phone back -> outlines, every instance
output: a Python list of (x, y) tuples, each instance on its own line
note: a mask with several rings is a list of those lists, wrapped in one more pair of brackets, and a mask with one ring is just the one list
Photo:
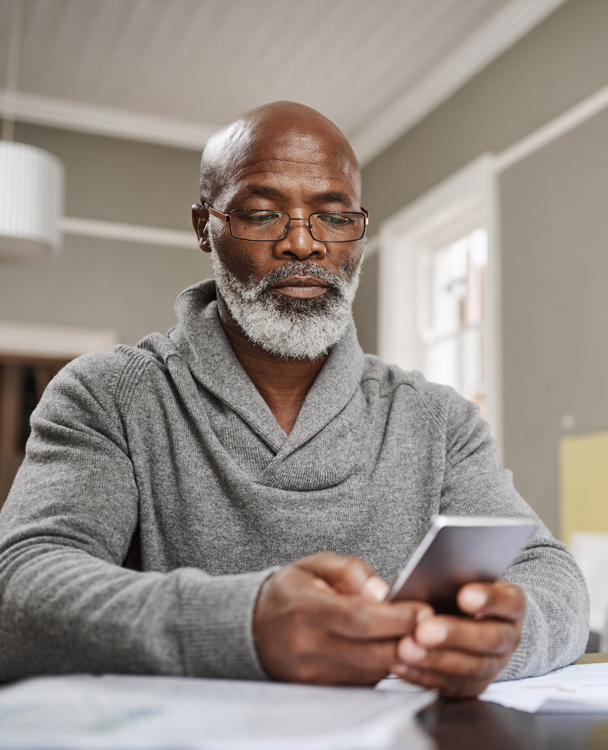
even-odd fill
[(480, 525), (478, 519), (470, 526), (465, 525), (464, 519), (458, 518), (458, 525), (443, 525), (438, 528), (433, 526), (420, 546), (402, 572), (397, 578), (389, 594), (391, 600), (415, 600), (429, 602), (438, 614), (462, 614), (456, 603), (457, 592), (464, 584), (474, 582), (492, 582), (501, 576), (536, 529), (536, 525), (530, 518), (526, 524), (517, 519), (513, 525), (504, 524), (507, 519), (500, 519), (500, 524), (492, 523), (493, 519), (488, 518), (488, 525)]

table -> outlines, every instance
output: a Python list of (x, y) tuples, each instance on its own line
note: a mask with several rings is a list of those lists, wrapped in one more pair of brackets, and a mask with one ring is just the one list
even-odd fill
[[(382, 689), (357, 688), (323, 689), (318, 687), (277, 683), (126, 675), (69, 675), (41, 677), (7, 686), (0, 693), (0, 748), (119, 750), (168, 750), (172, 748), (239, 750), (372, 750), (589, 750), (608, 749), (608, 714), (529, 714), (479, 700), (434, 700), (434, 696), (393, 680), (396, 685)], [(581, 662), (608, 662), (608, 654), (585, 657)]]
[(608, 716), (592, 715), (547, 715), (529, 714), (478, 700), (452, 701), (441, 700), (421, 712), (418, 718), (419, 724), (436, 743), (439, 750), (602, 750), (608, 747)]
[[(570, 715), (530, 714), (477, 700), (439, 700), (418, 714), (418, 723), (436, 743), (439, 750), (608, 750), (608, 715)], [(587, 654), (576, 663), (608, 662), (608, 654)]]

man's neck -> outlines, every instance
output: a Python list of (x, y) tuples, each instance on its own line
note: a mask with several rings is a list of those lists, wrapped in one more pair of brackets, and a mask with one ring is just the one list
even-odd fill
[(232, 317), (222, 299), (218, 297), (218, 307), (220, 318), (228, 339), (239, 362), (267, 404), (281, 428), (287, 435), (291, 432), (307, 394), (324, 364), (328, 355), (314, 361), (306, 359), (286, 359), (268, 352), (248, 338)]

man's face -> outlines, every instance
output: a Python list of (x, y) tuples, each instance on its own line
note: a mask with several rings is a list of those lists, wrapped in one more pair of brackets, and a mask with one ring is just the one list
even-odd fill
[[(348, 243), (323, 243), (313, 239), (305, 222), (293, 222), (289, 234), (281, 241), (255, 242), (232, 238), (228, 224), (211, 216), (204, 229), (214, 266), (219, 291), (234, 318), (249, 337), (273, 353), (285, 356), (316, 358), (326, 352), (341, 336), (348, 322), (364, 249), (364, 241)], [(340, 141), (323, 130), (286, 131), (266, 127), (262, 130), (253, 129), (236, 154), (227, 160), (221, 175), (221, 185), (212, 201), (215, 208), (226, 213), (234, 209), (283, 210), (294, 218), (307, 219), (311, 213), (323, 211), (360, 211), (360, 178), (358, 170)]]

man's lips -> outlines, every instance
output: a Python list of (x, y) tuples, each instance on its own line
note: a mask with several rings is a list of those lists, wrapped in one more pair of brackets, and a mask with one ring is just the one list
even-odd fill
[(318, 278), (311, 276), (293, 276), (274, 283), (271, 287), (271, 291), (276, 292), (289, 297), (303, 299), (312, 299), (320, 296), (326, 292), (330, 285), (326, 282)]

